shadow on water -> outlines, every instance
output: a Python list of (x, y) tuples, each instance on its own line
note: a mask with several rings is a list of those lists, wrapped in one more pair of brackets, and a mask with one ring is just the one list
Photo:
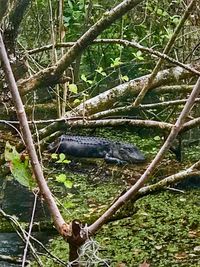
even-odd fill
[[(16, 216), (20, 222), (29, 222), (31, 217), (34, 200), (35, 197), (33, 193), (29, 191), (18, 183), (14, 181), (9, 181), (5, 182), (5, 180), (1, 180), (0, 191), (1, 189), (0, 200), (0, 205), (3, 211), (8, 214)], [(1, 228), (0, 237), (0, 255), (7, 256), (15, 257), (19, 257), (23, 256), (24, 244), (15, 232), (5, 232)], [(47, 209), (43, 202), (38, 198), (36, 210), (34, 220), (34, 222), (49, 221), (50, 217)], [(32, 235), (44, 244), (48, 242), (49, 238), (51, 238), (52, 234), (45, 232), (37, 232)], [(10, 263), (5, 261), (0, 261), (0, 266), (10, 267), (13, 266), (20, 266), (22, 265)]]

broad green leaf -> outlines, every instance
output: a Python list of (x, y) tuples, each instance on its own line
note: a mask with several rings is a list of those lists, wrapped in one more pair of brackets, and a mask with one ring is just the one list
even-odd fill
[(82, 73), (81, 78), (82, 80), (86, 82), (87, 82), (87, 79), (84, 73), (83, 75)]
[(104, 72), (102, 67), (99, 67), (99, 68), (95, 70), (95, 71), (103, 76), (104, 76), (108, 75)]
[(60, 153), (62, 154), (59, 154), (59, 160), (55, 162), (59, 163), (62, 163), (65, 158), (65, 154), (64, 153)]
[(60, 153), (59, 155), (59, 159), (63, 161), (65, 158), (65, 154), (64, 153)]
[(54, 153), (51, 155), (52, 160), (53, 159), (58, 159), (58, 154)]
[(90, 85), (94, 82), (91, 80), (87, 80), (87, 84), (88, 82)]
[(4, 151), (5, 159), (8, 163), (9, 161), (9, 164), (10, 170), (14, 178), (15, 179), (22, 185), (29, 188), (33, 188), (35, 185), (35, 183), (32, 177), (32, 175), (31, 171), (29, 167), (29, 161), (27, 157), (26, 156), (25, 160), (21, 160), (21, 156), (17, 151), (15, 147), (9, 144), (9, 142), (7, 142), (5, 148), (5, 153)]
[(157, 14), (160, 15), (164, 14), (163, 13), (162, 9), (157, 8), (159, 9), (157, 9)]
[(81, 102), (80, 99), (76, 98), (78, 99), (76, 99), (72, 102), (75, 104), (79, 104)]
[(69, 84), (68, 88), (69, 86), (69, 91), (75, 94), (77, 94), (78, 90), (77, 85), (75, 84)]
[(68, 164), (72, 161), (70, 160), (67, 159), (63, 160), (63, 163)]
[(101, 74), (103, 70), (102, 66), (101, 68), (100, 66), (99, 68), (95, 70), (97, 72)]
[(64, 183), (66, 180), (66, 175), (64, 174), (58, 174), (60, 175), (56, 176), (56, 181), (62, 183)]
[(73, 6), (72, 1), (68, 0), (68, 4), (71, 10), (72, 9), (73, 11)]
[(160, 136), (155, 136), (154, 139), (156, 141), (160, 141), (161, 140)]
[(73, 182), (69, 180), (65, 180), (67, 181), (64, 181), (64, 184), (66, 188), (72, 188), (73, 184)]
[(113, 63), (111, 63), (111, 67), (116, 67), (122, 64), (122, 63), (119, 57), (118, 57), (114, 59), (111, 58), (111, 59)]
[(143, 61), (141, 60), (145, 60), (144, 59), (142, 55), (142, 52), (140, 50), (135, 53), (131, 53), (135, 56), (136, 59)]
[(126, 75), (122, 76), (121, 74), (120, 77), (121, 80), (126, 82), (129, 81), (129, 77)]

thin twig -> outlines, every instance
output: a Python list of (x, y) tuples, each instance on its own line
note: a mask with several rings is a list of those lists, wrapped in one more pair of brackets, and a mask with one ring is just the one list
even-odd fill
[[(167, 55), (170, 51), (179, 33), (188, 17), (190, 13), (191, 12), (196, 0), (191, 0), (182, 17), (168, 42), (165, 48), (163, 53)], [(146, 93), (149, 89), (151, 87), (152, 83), (156, 76), (162, 64), (163, 60), (164, 59), (160, 58), (152, 72), (149, 78), (147, 83), (143, 88), (135, 100), (133, 104), (133, 106), (139, 106), (143, 99)]]
[(38, 196), (38, 192), (36, 192), (35, 194), (34, 192), (35, 199), (34, 197), (34, 202), (32, 212), (31, 219), (29, 227), (29, 229), (27, 237), (25, 246), (24, 251), (22, 263), (22, 267), (24, 267), (26, 262), (26, 258), (29, 242), (30, 238), (33, 225), (34, 218), (36, 209), (37, 200)]
[(54, 221), (54, 223), (58, 231), (62, 235), (66, 235), (69, 231), (69, 227), (65, 222), (57, 206), (49, 188), (44, 177), (43, 172), (38, 159), (34, 145), (31, 132), (28, 124), (25, 111), (14, 77), (8, 58), (3, 41), (1, 34), (0, 35), (0, 58), (3, 63), (3, 66), (7, 82), (10, 89), (15, 107), (22, 131), (23, 136), (31, 162), (34, 174), (42, 195), (46, 201), (47, 204)]
[(90, 234), (94, 234), (113, 214), (129, 200), (135, 196), (139, 190), (147, 180), (154, 171), (157, 165), (163, 158), (165, 153), (169, 148), (176, 137), (180, 131), (189, 112), (193, 105), (196, 98), (199, 94), (200, 90), (200, 78), (199, 78), (190, 95), (187, 102), (184, 107), (174, 126), (173, 126), (169, 135), (165, 142), (156, 156), (147, 168), (143, 175), (141, 177), (124, 195), (120, 196), (108, 210), (98, 219), (92, 225), (88, 227), (88, 230)]

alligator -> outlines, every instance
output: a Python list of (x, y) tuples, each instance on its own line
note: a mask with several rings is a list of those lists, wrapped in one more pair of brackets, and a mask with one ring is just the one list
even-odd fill
[(146, 160), (144, 156), (136, 146), (130, 144), (110, 141), (106, 139), (102, 138), (95, 137), (75, 136), (65, 135), (61, 135), (60, 137), (48, 146), (48, 151), (52, 153), (63, 153), (69, 156), (77, 157), (81, 158), (104, 158), (105, 162), (108, 163), (123, 164), (142, 163)]

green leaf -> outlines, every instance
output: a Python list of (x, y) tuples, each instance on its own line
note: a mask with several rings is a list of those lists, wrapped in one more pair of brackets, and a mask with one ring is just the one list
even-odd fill
[(21, 160), (21, 156), (17, 151), (15, 147), (9, 144), (9, 142), (7, 142), (5, 148), (4, 156), (6, 161), (9, 162), (9, 167), (12, 174), (15, 180), (16, 180), (22, 185), (29, 188), (33, 188), (36, 185), (32, 177), (32, 173), (30, 168), (29, 167), (29, 162), (28, 158), (25, 158), (25, 161)]
[(77, 94), (78, 90), (77, 85), (75, 84), (69, 84), (68, 88), (69, 86), (69, 91), (75, 94)]
[(144, 56), (143, 58), (142, 53), (140, 50), (135, 53), (132, 53), (136, 59), (140, 60), (140, 61), (144, 60)]
[(165, 17), (169, 17), (169, 13), (168, 13), (165, 11), (164, 10), (162, 15)]
[(159, 9), (158, 7), (157, 12), (158, 15), (163, 15), (163, 13), (162, 9)]
[(73, 183), (73, 182), (69, 180), (66, 180), (64, 183), (65, 187), (70, 189), (71, 187), (72, 189)]
[(57, 163), (62, 163), (65, 158), (65, 154), (64, 153), (60, 153), (59, 156), (59, 161), (58, 159)]
[(52, 160), (53, 159), (58, 159), (58, 154), (54, 153), (51, 155)]
[(73, 11), (73, 5), (71, 1), (69, 0), (68, 0), (68, 4), (71, 10), (72, 9)]
[(65, 158), (65, 154), (64, 153), (60, 153), (59, 155), (59, 159), (63, 161)]
[(60, 175), (56, 176), (56, 181), (62, 183), (64, 183), (66, 180), (67, 179), (65, 174), (58, 174)]
[(75, 205), (76, 204), (70, 201), (66, 202), (62, 205), (67, 209), (72, 208), (74, 208)]
[(70, 160), (67, 159), (63, 160), (63, 163), (68, 164), (72, 161)]
[(108, 75), (104, 72), (102, 67), (99, 67), (99, 68), (95, 70), (95, 71), (103, 76), (107, 76)]
[(78, 99), (76, 99), (72, 102), (75, 104), (79, 104), (81, 102), (80, 99), (76, 98)]
[(82, 80), (86, 82), (87, 82), (87, 79), (84, 73), (83, 75), (82, 73), (81, 78)]
[(99, 68), (95, 70), (97, 72), (101, 74), (103, 70), (102, 66), (101, 68), (100, 66)]
[(120, 78), (121, 80), (126, 82), (129, 81), (129, 77), (126, 75), (124, 76), (120, 75)]
[(91, 84), (89, 85), (93, 84), (93, 81), (92, 80), (87, 80), (87, 83)]
[(114, 59), (111, 58), (111, 59), (113, 63), (111, 63), (111, 67), (116, 67), (122, 64), (122, 63), (119, 57), (118, 57)]
[(160, 136), (155, 136), (154, 139), (156, 141), (160, 141), (161, 140)]

